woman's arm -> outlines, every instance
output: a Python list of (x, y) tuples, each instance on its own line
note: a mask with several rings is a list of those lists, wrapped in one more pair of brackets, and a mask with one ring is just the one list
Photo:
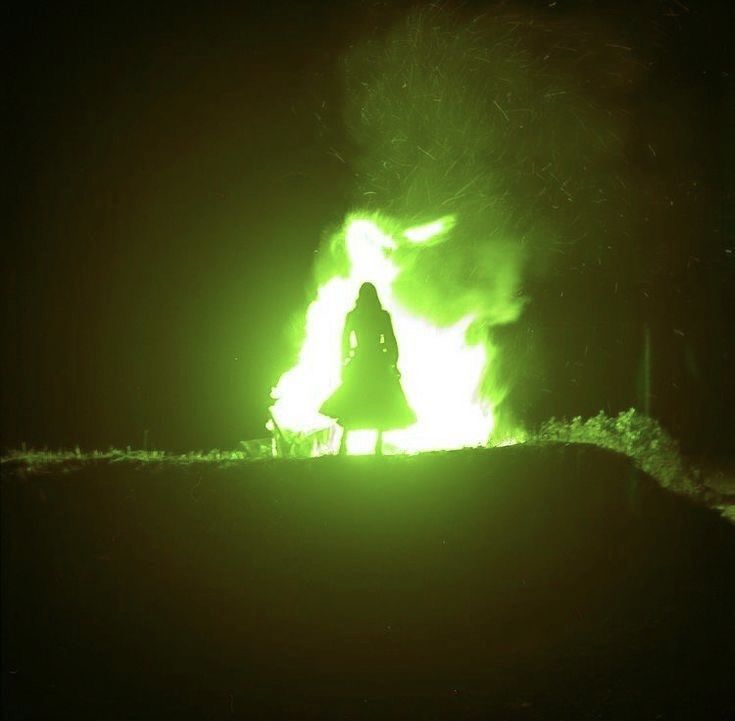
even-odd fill
[(386, 351), (392, 365), (396, 365), (398, 360), (398, 349), (397, 342), (393, 328), (391, 317), (387, 311), (384, 313), (384, 325), (383, 334)]
[(342, 364), (344, 365), (349, 358), (351, 353), (350, 337), (353, 329), (352, 314), (348, 313), (346, 317), (342, 335), (342, 342), (341, 346), (342, 354)]

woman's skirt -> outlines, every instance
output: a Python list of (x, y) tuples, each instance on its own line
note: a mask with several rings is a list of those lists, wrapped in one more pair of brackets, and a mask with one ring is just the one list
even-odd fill
[(408, 427), (416, 422), (416, 416), (408, 404), (400, 382), (400, 377), (396, 367), (390, 364), (384, 353), (356, 355), (343, 370), (341, 386), (321, 405), (320, 413), (336, 419), (339, 424), (350, 430), (372, 429), (384, 431)]

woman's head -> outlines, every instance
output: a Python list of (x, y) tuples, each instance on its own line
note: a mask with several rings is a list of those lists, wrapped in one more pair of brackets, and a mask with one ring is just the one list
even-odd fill
[(356, 306), (358, 308), (366, 310), (377, 310), (382, 308), (375, 286), (371, 283), (367, 282), (362, 284), (359, 290)]

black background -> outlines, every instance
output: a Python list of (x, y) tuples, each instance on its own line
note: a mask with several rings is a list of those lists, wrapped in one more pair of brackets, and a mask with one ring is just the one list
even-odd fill
[[(307, 300), (313, 254), (326, 228), (335, 226), (349, 209), (350, 168), (329, 151), (343, 142), (338, 61), (348, 46), (391, 26), (412, 4), (363, 2), (274, 2), (217, 8), (213, 4), (23, 3), (6, 10), (9, 87), (6, 198), (9, 202), (3, 270), (2, 446), (142, 446), (145, 430), (155, 447), (181, 449), (234, 446), (240, 439), (262, 436), (270, 388), (293, 360), (289, 326)], [(508, 353), (542, 352), (542, 360), (508, 398), (519, 418), (530, 425), (552, 416), (616, 412), (642, 401), (636, 390), (644, 325), (650, 327), (652, 364), (651, 411), (691, 452), (733, 452), (735, 247), (733, 239), (733, 61), (726, 48), (734, 17), (726, 2), (517, 2), (514, 7), (540, 18), (593, 16), (616, 37), (625, 37), (648, 69), (630, 108), (634, 133), (625, 152), (654, 181), (636, 209), (636, 234), (621, 242), (614, 259), (595, 267), (572, 250), (549, 274), (530, 277), (524, 291), (533, 299), (522, 319), (499, 336)], [(654, 137), (660, 150), (653, 168), (646, 148)], [(489, 4), (467, 2), (461, 12), (481, 12)]]

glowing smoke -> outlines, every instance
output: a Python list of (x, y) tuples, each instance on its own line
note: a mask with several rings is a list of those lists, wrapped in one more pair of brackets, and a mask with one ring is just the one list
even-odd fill
[[(402, 238), (389, 235), (378, 224), (379, 218), (351, 217), (335, 239), (337, 247), (346, 249), (349, 262), (348, 276), (333, 276), (320, 286), (317, 297), (308, 309), (306, 334), (297, 365), (282, 377), (274, 393), (276, 400), (272, 413), (280, 428), (308, 433), (324, 428), (330, 422), (318, 413), (319, 406), (340, 383), (342, 329), (346, 315), (354, 304), (360, 285), (367, 280), (375, 284), (384, 307), (390, 312), (399, 345), (402, 384), (418, 421), (408, 429), (387, 433), (385, 439), (388, 445), (403, 451), (446, 449), (485, 444), (493, 428), (492, 406), (480, 396), (479, 389), (487, 359), (486, 345), (477, 340), (469, 343), (467, 331), (476, 318), (470, 314), (448, 327), (440, 327), (407, 311), (394, 297), (393, 286), (398, 270), (393, 258), (401, 243), (427, 242), (443, 235), (452, 220), (444, 219), (417, 229), (406, 229)], [(367, 439), (361, 434), (351, 450), (360, 450)], [(334, 449), (333, 437), (323, 450)]]
[[(410, 449), (458, 447), (483, 442), (505, 410), (501, 405), (512, 377), (499, 377), (492, 327), (517, 321), (525, 308), (522, 279), (529, 266), (543, 268), (552, 254), (585, 237), (602, 236), (610, 219), (619, 217), (620, 182), (614, 170), (621, 151), (624, 124), (600, 97), (600, 84), (584, 73), (591, 54), (589, 36), (577, 29), (545, 27), (519, 15), (487, 15), (464, 22), (438, 8), (415, 11), (383, 38), (356, 46), (344, 60), (346, 91), (345, 119), (354, 147), (342, 151), (355, 173), (354, 219), (369, 218), (373, 229), (358, 226), (378, 243), (356, 260), (349, 236), (357, 231), (348, 223), (321, 251), (317, 265), (318, 297), (310, 307), (300, 361), (278, 384), (275, 414), (283, 427), (306, 432), (326, 423), (315, 411), (337, 382), (339, 358), (337, 338), (361, 280), (375, 281), (386, 305), (394, 316), (406, 388), (413, 403), (421, 392), (415, 380), (421, 363), (410, 361), (414, 372), (406, 371), (406, 350), (434, 333), (454, 334), (453, 367), (432, 368), (430, 357), (422, 359), (433, 377), (433, 407), (448, 420), (399, 447)], [(467, 373), (461, 363), (474, 357), (470, 385), (448, 419), (446, 399), (438, 397), (455, 374)], [(631, 66), (596, 56), (594, 65), (604, 74), (614, 65), (613, 93), (626, 85)], [(408, 328), (409, 319), (425, 329), (424, 335)], [(303, 383), (309, 383), (313, 397), (303, 400)]]

